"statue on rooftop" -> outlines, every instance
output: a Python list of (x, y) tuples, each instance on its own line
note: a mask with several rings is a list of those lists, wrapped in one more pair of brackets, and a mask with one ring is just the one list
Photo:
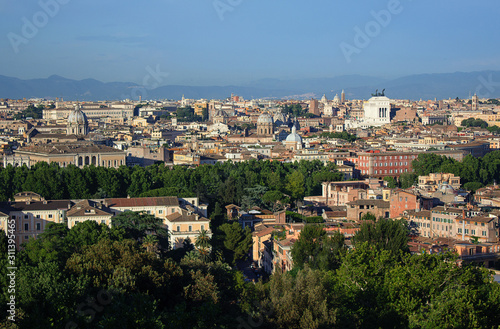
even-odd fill
[(372, 92), (371, 96), (376, 97), (381, 96), (385, 96), (385, 90), (384, 88), (380, 94), (378, 91), (378, 89), (375, 90), (377, 91), (373, 94)]

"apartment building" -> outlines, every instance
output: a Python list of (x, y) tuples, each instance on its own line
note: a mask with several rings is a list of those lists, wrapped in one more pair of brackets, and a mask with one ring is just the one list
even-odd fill
[(35, 238), (44, 231), (49, 223), (66, 223), (66, 212), (70, 209), (72, 204), (70, 200), (44, 200), (38, 201), (26, 200), (28, 201), (10, 202), (6, 202), (0, 203), (0, 219), (1, 223), (0, 227), (7, 233), (7, 225), (9, 220), (15, 220), (16, 244), (17, 249), (23, 243), (30, 239)]
[(436, 191), (439, 185), (446, 184), (450, 185), (454, 189), (459, 189), (461, 185), (460, 181), (460, 177), (456, 176), (451, 173), (431, 173), (427, 176), (418, 176), (418, 187), (427, 191)]
[(360, 221), (365, 215), (369, 213), (375, 216), (377, 219), (381, 217), (384, 218), (390, 218), (390, 202), (382, 200), (366, 199), (358, 200), (347, 203), (347, 219), (353, 221)]
[(420, 211), (408, 212), (409, 221), (416, 229), (419, 235), (424, 237), (439, 238), (437, 237), (454, 239), (464, 241), (475, 241), (483, 243), (494, 243), (498, 241), (499, 231), (499, 220), (497, 214), (484, 214), (477, 210), (467, 209), (451, 208), (440, 206), (427, 211)]
[(410, 210), (420, 211), (421, 210), (430, 210), (434, 205), (434, 199), (422, 196), (418, 193), (415, 193), (403, 190), (392, 190), (390, 198), (390, 218), (396, 218), (402, 216), (406, 212)]
[(111, 227), (111, 219), (113, 216), (113, 212), (108, 207), (104, 206), (102, 202), (97, 202), (89, 200), (82, 200), (73, 205), (66, 213), (68, 228), (73, 228), (77, 224), (81, 222), (92, 220), (99, 224), (104, 224)]
[(358, 168), (363, 176), (378, 177), (382, 178), (390, 176), (395, 177), (405, 173), (412, 172), (411, 162), (417, 158), (418, 153), (400, 152), (387, 152), (373, 153), (363, 152), (358, 154)]
[(163, 224), (173, 237), (172, 246), (174, 248), (181, 246), (183, 241), (188, 238), (194, 243), (201, 230), (207, 231), (209, 236), (211, 235), (210, 226), (210, 221), (207, 217), (207, 205), (199, 203), (198, 198), (159, 197), (135, 198), (115, 198), (91, 200), (44, 200), (34, 193), (19, 193), (19, 201), (0, 203), (0, 228), (7, 232), (8, 220), (15, 220), (16, 242), (17, 249), (23, 243), (42, 234), (49, 223), (65, 223), (70, 229), (80, 222), (92, 220), (99, 224), (112, 225), (112, 217), (123, 212), (130, 211), (145, 212), (163, 220)]

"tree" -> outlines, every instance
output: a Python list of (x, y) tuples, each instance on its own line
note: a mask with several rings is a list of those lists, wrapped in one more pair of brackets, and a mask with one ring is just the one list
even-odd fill
[(100, 240), (104, 238), (111, 238), (111, 231), (107, 225), (103, 224), (98, 224), (92, 220), (88, 220), (76, 224), (68, 233), (65, 239), (68, 246), (71, 246), (73, 251), (78, 250), (85, 246), (96, 244)]
[(263, 207), (263, 202), (262, 204), (263, 196), (267, 191), (267, 187), (260, 185), (255, 185), (254, 187), (250, 188), (246, 188), (244, 189), (246, 194), (242, 196), (241, 202), (242, 208), (246, 210), (250, 210), (253, 207)]
[(306, 267), (304, 270), (299, 271), (295, 277), (289, 273), (279, 275), (275, 275), (270, 279), (268, 291), (265, 292), (265, 297), (259, 299), (256, 319), (260, 319), (264, 325), (264, 328), (297, 329), (331, 328), (336, 326), (336, 310), (330, 307), (328, 295), (329, 287), (329, 281), (327, 276), (324, 272)]
[(416, 174), (412, 173), (404, 173), (400, 175), (399, 180), (400, 187), (403, 189), (409, 188), (416, 184), (418, 180), (418, 176)]
[(307, 264), (310, 268), (314, 269), (331, 270), (335, 269), (339, 266), (341, 254), (345, 251), (344, 236), (337, 232), (331, 237), (327, 236), (323, 225), (305, 225), (301, 232), (299, 237), (292, 247), (291, 252), (294, 264), (294, 267), (301, 269)]
[(117, 215), (112, 218), (112, 223), (113, 227), (124, 228), (127, 238), (133, 239), (140, 243), (148, 235), (155, 235), (159, 241), (159, 245), (164, 249), (168, 248), (168, 231), (163, 226), (163, 220), (150, 214), (139, 212), (126, 211)]
[(362, 216), (361, 220), (364, 221), (371, 221), (375, 222), (376, 220), (376, 216), (371, 213), (372, 212), (368, 212)]
[(208, 119), (208, 108), (204, 108), (202, 111), (202, 121), (207, 121)]
[(469, 182), (464, 184), (464, 189), (465, 189), (474, 193), (476, 190), (484, 186), (483, 185), (483, 184), (479, 182)]
[(274, 191), (267, 191), (262, 197), (262, 199), (268, 206), (273, 212), (283, 209), (288, 200), (284, 194), (278, 191), (272, 190)]
[(233, 223), (226, 223), (220, 226), (219, 230), (221, 235), (222, 243), (224, 249), (223, 251), (225, 259), (228, 263), (234, 264), (236, 261), (245, 259), (247, 254), (250, 249), (252, 245), (252, 237), (250, 229), (247, 227), (243, 230), (239, 223), (235, 222)]
[(387, 182), (387, 186), (390, 188), (396, 188), (398, 184), (397, 183), (396, 179), (393, 177), (388, 176), (383, 178), (384, 181)]
[(45, 229), (45, 231), (38, 236), (37, 239), (31, 239), (25, 244), (22, 252), (19, 257), (23, 262), (31, 264), (36, 264), (43, 261), (52, 262), (56, 262), (59, 264), (63, 264), (71, 253), (73, 247), (68, 244), (65, 239), (69, 232), (67, 225), (63, 223), (49, 223)]
[(388, 250), (396, 254), (400, 251), (408, 252), (409, 250), (408, 244), (409, 240), (409, 230), (406, 221), (402, 220), (380, 219), (375, 222), (362, 222), (360, 229), (353, 238), (354, 245), (357, 247), (367, 242), (379, 249)]
[(470, 118), (465, 120), (464, 119), (461, 123), (461, 126), (466, 127), (480, 127), (484, 129), (488, 127), (488, 123), (485, 121), (481, 119)]
[(157, 252), (159, 240), (158, 240), (157, 236), (153, 235), (148, 235), (144, 237), (142, 245), (147, 251), (148, 252), (156, 253)]
[(210, 261), (211, 248), (210, 239), (210, 238), (207, 231), (205, 230), (201, 230), (200, 234), (198, 235), (196, 240), (195, 243), (196, 250), (197, 250), (200, 257), (204, 262), (206, 262)]
[(292, 199), (296, 201), (297, 200), (303, 198), (305, 190), (304, 185), (304, 180), (305, 180), (304, 176), (300, 171), (296, 170), (287, 176), (287, 180), (286, 189), (289, 193), (291, 195)]

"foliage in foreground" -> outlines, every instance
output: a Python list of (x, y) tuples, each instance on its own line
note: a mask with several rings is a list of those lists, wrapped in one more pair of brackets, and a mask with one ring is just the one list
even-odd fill
[[(69, 230), (63, 225), (51, 225), (39, 238), (30, 240), (17, 254), (16, 297), (17, 322), (13, 323), (7, 320), (5, 312), (0, 320), (2, 326), (13, 328), (182, 328), (342, 328), (497, 328), (500, 321), (500, 288), (487, 269), (470, 265), (458, 267), (454, 255), (415, 255), (374, 243), (373, 237), (364, 242), (358, 237), (355, 250), (347, 251), (343, 245), (343, 236), (329, 240), (313, 224), (303, 235), (302, 255), (315, 254), (318, 261), (311, 261), (308, 256), (293, 272), (271, 275), (269, 282), (246, 283), (242, 274), (225, 263), (204, 258), (200, 250), (208, 247), (208, 238), (202, 241), (179, 260), (172, 260), (171, 252), (157, 254), (144, 246), (148, 241), (147, 236), (142, 239), (133, 239), (134, 229), (111, 228), (86, 221)], [(8, 298), (6, 268), (6, 241), (4, 235), (0, 240), (0, 303), (6, 305)], [(389, 233), (392, 228), (384, 224), (378, 230)], [(300, 259), (300, 253), (293, 256)]]

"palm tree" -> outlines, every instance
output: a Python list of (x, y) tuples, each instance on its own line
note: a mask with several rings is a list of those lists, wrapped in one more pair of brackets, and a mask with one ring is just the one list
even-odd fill
[(143, 244), (142, 245), (145, 249), (146, 247), (147, 252), (152, 252), (156, 253), (157, 252), (159, 240), (158, 240), (157, 236), (153, 235), (146, 235), (143, 240)]
[(206, 262), (210, 260), (211, 249), (210, 238), (207, 231), (205, 230), (201, 230), (199, 235), (197, 237), (195, 244), (195, 246), (201, 258), (204, 262)]
[(196, 240), (195, 245), (198, 249), (200, 247), (204, 248), (208, 248), (211, 247), (210, 242), (211, 239), (210, 238), (207, 230), (201, 230), (199, 235), (198, 235)]

